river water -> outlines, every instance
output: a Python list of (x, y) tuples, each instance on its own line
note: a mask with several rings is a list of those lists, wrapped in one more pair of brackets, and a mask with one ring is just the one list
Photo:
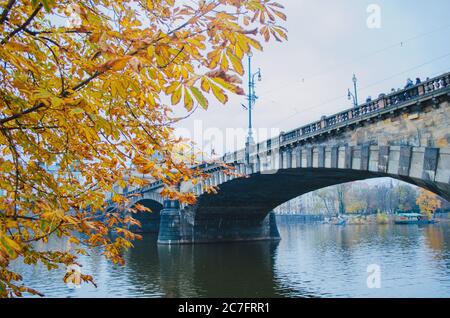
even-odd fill
[(67, 287), (62, 280), (65, 270), (48, 271), (41, 266), (17, 268), (22, 273), (26, 284), (42, 292), (48, 297), (450, 297), (450, 223), (441, 223), (427, 226), (407, 225), (350, 225), (342, 226), (318, 224), (278, 224), (282, 240), (278, 242), (264, 242), (171, 246), (157, 246), (155, 236), (146, 236), (143, 241), (135, 242), (135, 248), (126, 253), (126, 265), (122, 267), (113, 265), (102, 257), (99, 252), (91, 252), (91, 256), (80, 258), (83, 272), (93, 275), (99, 288), (84, 284), (78, 290)]

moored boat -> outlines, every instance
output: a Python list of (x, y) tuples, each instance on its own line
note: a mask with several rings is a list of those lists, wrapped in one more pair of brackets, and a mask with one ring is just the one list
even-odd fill
[(418, 213), (400, 213), (395, 216), (394, 224), (419, 224), (423, 225), (426, 224), (433, 224), (437, 222), (433, 219), (429, 219), (423, 216), (422, 214)]
[(331, 221), (332, 224), (337, 225), (346, 225), (346, 219), (340, 216), (336, 217), (338, 218), (333, 218)]

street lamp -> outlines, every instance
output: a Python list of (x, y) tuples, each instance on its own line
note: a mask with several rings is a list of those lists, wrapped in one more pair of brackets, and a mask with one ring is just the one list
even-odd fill
[(256, 76), (258, 81), (262, 81), (262, 74), (260, 69), (258, 67), (258, 71), (252, 74), (251, 65), (251, 61), (252, 55), (251, 51), (248, 55), (248, 67), (249, 67), (248, 71), (249, 77), (248, 82), (248, 96), (247, 94), (248, 105), (247, 107), (243, 106), (248, 110), (248, 135), (246, 143), (246, 159), (249, 164), (250, 146), (254, 144), (252, 129), (252, 113), (253, 107), (255, 103), (258, 98), (255, 93), (255, 88)]
[(248, 137), (247, 142), (249, 143), (253, 143), (252, 130), (252, 113), (253, 107), (255, 103), (258, 98), (255, 93), (255, 81), (256, 83), (255, 77), (257, 76), (258, 77), (258, 81), (262, 81), (262, 76), (261, 71), (259, 68), (257, 72), (256, 72), (252, 74), (251, 67), (251, 63), (252, 53), (249, 53), (248, 56), (249, 69), (248, 71), (249, 77), (248, 90), (248, 94), (247, 98), (248, 102), (248, 108), (247, 106), (248, 112)]
[(354, 89), (354, 93), (352, 94), (349, 88), (348, 91), (348, 100), (354, 99), (353, 100), (353, 106), (356, 107), (358, 106), (357, 88), (357, 79), (355, 75), (354, 73), (352, 78)]

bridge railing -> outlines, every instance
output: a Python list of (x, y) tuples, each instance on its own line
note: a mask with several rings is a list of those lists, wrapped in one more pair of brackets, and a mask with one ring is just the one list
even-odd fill
[[(130, 191), (124, 191), (122, 194), (123, 196), (128, 197), (138, 194), (142, 194), (142, 193), (154, 190), (162, 186), (163, 186), (163, 182), (160, 180), (153, 182), (143, 187), (134, 189)], [(108, 199), (110, 200), (106, 200), (107, 205), (111, 205), (115, 203), (111, 200), (113, 199)]]
[[(270, 151), (276, 148), (281, 144), (303, 137), (307, 137), (336, 126), (356, 120), (359, 118), (379, 112), (384, 109), (388, 108), (392, 108), (407, 102), (412, 99), (422, 96), (430, 95), (437, 91), (450, 87), (450, 72), (444, 74), (428, 80), (416, 85), (413, 85), (400, 91), (394, 92), (387, 95), (381, 94), (376, 100), (370, 101), (358, 106), (338, 113), (330, 116), (323, 116), (320, 120), (301, 127), (287, 133), (283, 133), (279, 136), (259, 143), (256, 146), (257, 151)], [(235, 152), (227, 153), (222, 157), (224, 161), (228, 163), (242, 161), (245, 157), (245, 148)], [(144, 187), (125, 192), (124, 195), (129, 196), (134, 194), (138, 194), (156, 189), (163, 185), (163, 181), (157, 181)], [(205, 169), (210, 165), (206, 164), (196, 166), (201, 169)], [(107, 203), (112, 205), (112, 200), (108, 200)]]
[(381, 93), (378, 99), (371, 101), (369, 101), (361, 105), (330, 116), (325, 116), (320, 120), (283, 134), (280, 138), (282, 143), (289, 142), (303, 136), (313, 135), (319, 132), (330, 128), (380, 111), (384, 109), (396, 106), (418, 97), (430, 94), (438, 90), (444, 89), (450, 86), (450, 73), (447, 73), (440, 76), (433, 78), (421, 83), (387, 95)]

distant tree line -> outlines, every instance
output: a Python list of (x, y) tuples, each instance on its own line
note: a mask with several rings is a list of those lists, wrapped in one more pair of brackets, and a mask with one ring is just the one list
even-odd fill
[(318, 190), (298, 197), (276, 208), (275, 212), (282, 214), (322, 214), (326, 215), (349, 214), (374, 214), (378, 212), (382, 212), (392, 214), (396, 212), (424, 212), (429, 213), (450, 212), (450, 203), (443, 199), (427, 191), (403, 182), (391, 179), (382, 179), (378, 182), (369, 182), (361, 181), (337, 185)]

